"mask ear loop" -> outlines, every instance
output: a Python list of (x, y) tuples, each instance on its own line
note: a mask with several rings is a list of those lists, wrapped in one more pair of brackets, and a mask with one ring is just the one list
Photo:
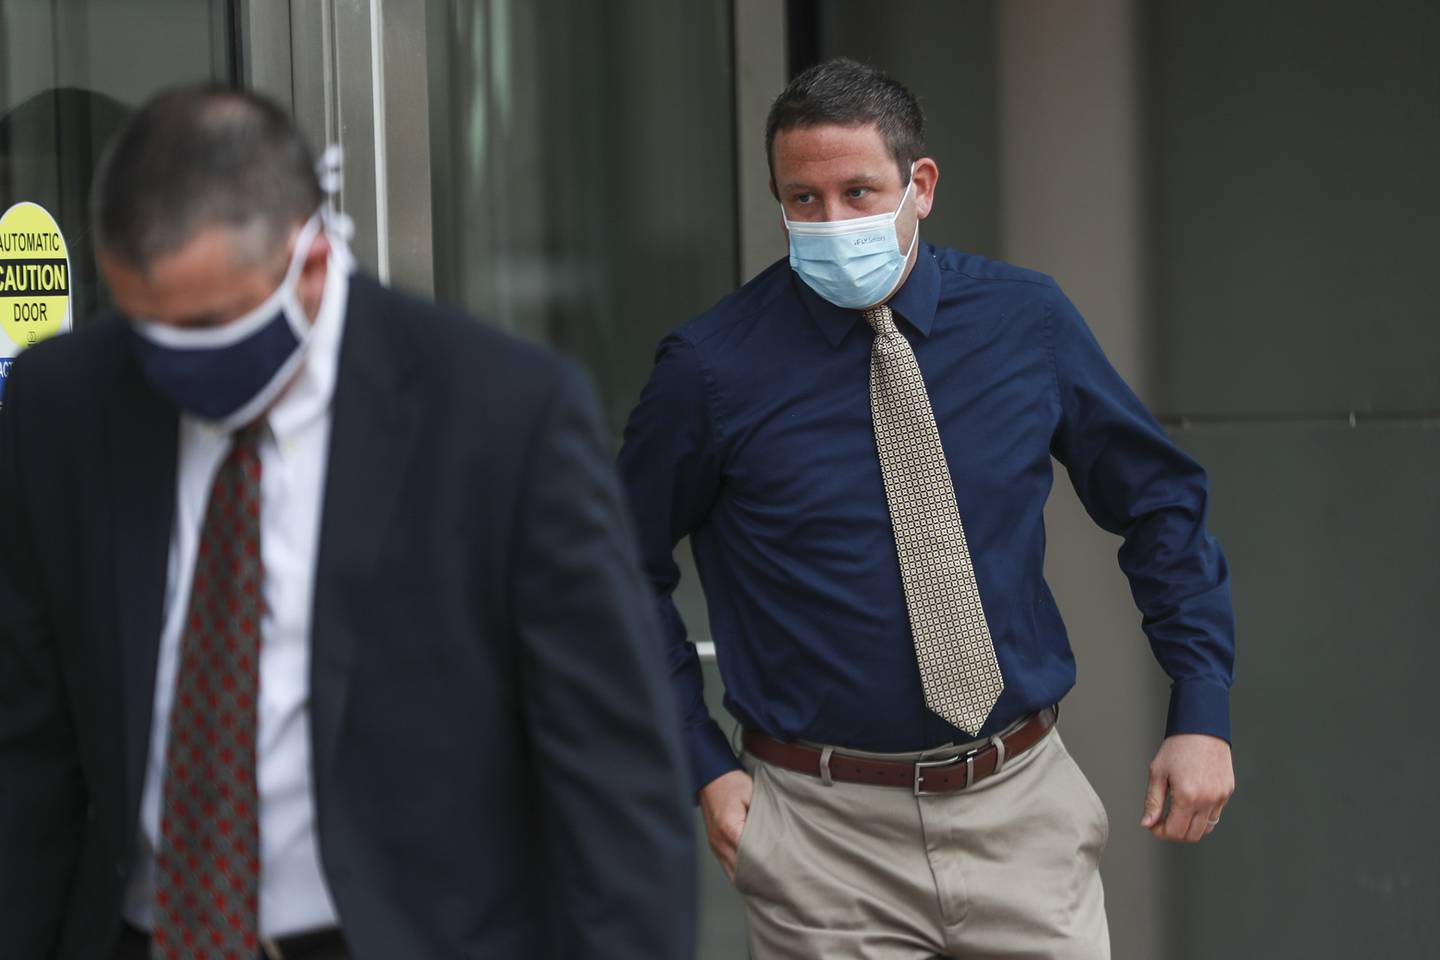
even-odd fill
[[(912, 163), (910, 180), (899, 204), (891, 219), (892, 230), (903, 208), (905, 200), (910, 195), (914, 185), (914, 164)], [(911, 242), (904, 256), (904, 261), (908, 262), (918, 243), (919, 225), (918, 212), (917, 219)], [(905, 273), (902, 269), (894, 284), (881, 300), (876, 303), (885, 303), (895, 294)], [(896, 238), (898, 247), (898, 232)]]
[(295, 248), (280, 287), (282, 308), (288, 322), (297, 338), (303, 341), (308, 336), (309, 326), (299, 299), (297, 284), (304, 263), (316, 238), (323, 229), (323, 215), (318, 210), (304, 225), (296, 238)]
[(323, 214), (317, 211), (302, 227), (296, 238), (295, 248), (291, 255), (291, 259), (283, 282), (288, 285), (293, 283), (297, 278), (315, 240), (322, 230), (323, 226)]
[[(916, 164), (912, 163), (908, 184), (900, 202), (892, 217), (892, 226), (896, 222), (904, 206), (905, 201), (912, 193), (914, 186), (914, 173)], [(918, 242), (919, 220), (918, 213), (911, 243), (905, 254), (905, 260), (908, 261)]]

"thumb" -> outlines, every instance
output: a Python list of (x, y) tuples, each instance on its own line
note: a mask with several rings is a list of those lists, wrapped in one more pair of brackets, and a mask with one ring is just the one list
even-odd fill
[(1141, 822), (1143, 828), (1149, 829), (1159, 822), (1163, 811), (1165, 797), (1168, 781), (1168, 777), (1162, 772), (1151, 770), (1144, 803), (1144, 811)]

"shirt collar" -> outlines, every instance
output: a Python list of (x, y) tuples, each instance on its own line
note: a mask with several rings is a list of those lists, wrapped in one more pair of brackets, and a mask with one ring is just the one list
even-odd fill
[[(940, 292), (940, 276), (932, 245), (922, 243), (914, 266), (904, 284), (887, 302), (895, 314), (906, 321), (923, 336), (928, 337), (932, 329)], [(810, 316), (833, 348), (838, 348), (849, 332), (862, 317), (862, 311), (837, 306), (822, 298), (792, 270), (790, 276), (792, 284)]]

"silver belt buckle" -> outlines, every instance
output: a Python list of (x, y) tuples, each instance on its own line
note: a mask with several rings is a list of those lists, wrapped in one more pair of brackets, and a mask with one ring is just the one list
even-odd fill
[(984, 746), (974, 748), (969, 751), (940, 759), (924, 761), (918, 760), (914, 762), (914, 777), (913, 790), (915, 796), (929, 795), (933, 792), (924, 790), (922, 786), (923, 772), (928, 769), (940, 769), (964, 763), (966, 768), (965, 788), (969, 788), (974, 783), (974, 758)]

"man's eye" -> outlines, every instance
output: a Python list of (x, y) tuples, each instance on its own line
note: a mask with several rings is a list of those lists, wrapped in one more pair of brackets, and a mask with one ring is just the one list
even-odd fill
[(815, 197), (811, 194), (806, 193), (796, 195), (791, 199), (795, 204), (802, 205), (810, 203)]
[(861, 199), (869, 193), (869, 189), (864, 187), (854, 187), (847, 190), (847, 195), (852, 199)]

